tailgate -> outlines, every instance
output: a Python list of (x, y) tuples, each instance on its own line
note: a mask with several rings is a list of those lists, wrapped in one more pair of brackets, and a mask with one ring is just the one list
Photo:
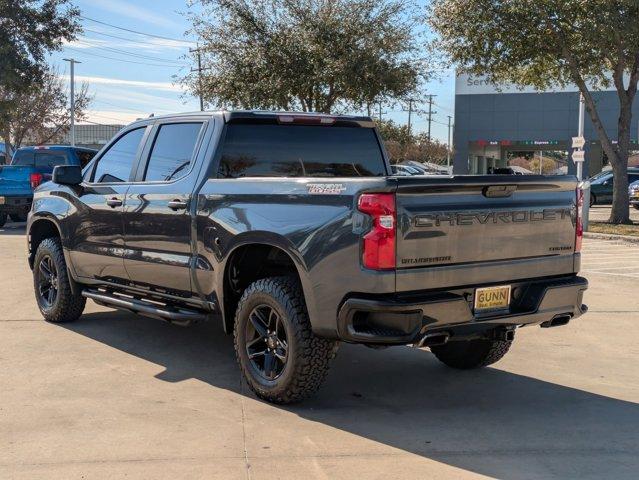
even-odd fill
[[(399, 177), (396, 197), (398, 221), (397, 254), (398, 289), (403, 289), (399, 275), (402, 270), (419, 269), (433, 269), (444, 266), (455, 269), (477, 266), (504, 265), (505, 261), (514, 265), (520, 260), (528, 264), (536, 259), (547, 260), (570, 257), (570, 262), (562, 262), (560, 270), (571, 270), (575, 243), (575, 207), (577, 182), (573, 177), (509, 176), (458, 176), (460, 177), (431, 178)], [(472, 278), (486, 278), (476, 272), (465, 279), (448, 271), (447, 278), (440, 277), (443, 284), (456, 282), (460, 285)], [(508, 271), (503, 278), (492, 278), (494, 282), (516, 277), (518, 272)], [(538, 276), (563, 273), (538, 269)], [(524, 269), (519, 274), (528, 276), (535, 273), (534, 269)], [(439, 278), (428, 275), (429, 281), (439, 283)]]
[(34, 168), (30, 166), (2, 166), (0, 169), (0, 196), (29, 196), (33, 194), (30, 181), (30, 174), (34, 172)]

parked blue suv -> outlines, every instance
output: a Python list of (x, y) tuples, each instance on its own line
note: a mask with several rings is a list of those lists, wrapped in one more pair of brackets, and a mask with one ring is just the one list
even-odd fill
[(96, 150), (85, 148), (65, 146), (36, 146), (19, 148), (14, 154), (10, 165), (0, 165), (0, 227), (4, 225), (8, 216), (14, 221), (25, 221), (32, 202), (34, 188), (43, 182), (51, 179), (54, 167), (58, 165), (79, 165), (83, 167), (96, 155)]

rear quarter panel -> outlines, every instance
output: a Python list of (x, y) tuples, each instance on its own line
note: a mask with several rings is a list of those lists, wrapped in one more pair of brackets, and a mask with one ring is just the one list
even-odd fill
[[(355, 202), (360, 192), (368, 190), (383, 191), (392, 188), (386, 178), (356, 179), (351, 178), (305, 179), (271, 178), (265, 179), (243, 178), (237, 179), (213, 179), (206, 181), (198, 195), (196, 224), (199, 260), (196, 276), (202, 292), (209, 297), (223, 298), (222, 288), (225, 265), (231, 253), (238, 247), (249, 243), (266, 244), (276, 246), (287, 252), (296, 264), (302, 283), (313, 328), (318, 334), (336, 337), (336, 316), (340, 302), (347, 292), (392, 293), (395, 288), (395, 273), (365, 271), (360, 264), (360, 238), (367, 218), (356, 213)], [(312, 186), (317, 184), (338, 184), (341, 191), (336, 194), (314, 194)], [(213, 270), (213, 276), (207, 269)]]

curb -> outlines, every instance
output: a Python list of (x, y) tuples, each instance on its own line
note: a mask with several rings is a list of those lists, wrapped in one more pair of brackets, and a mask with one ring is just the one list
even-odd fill
[(635, 244), (639, 244), (639, 236), (632, 236), (624, 235), (610, 234), (590, 232), (584, 232), (584, 238), (590, 239), (609, 240), (615, 240)]

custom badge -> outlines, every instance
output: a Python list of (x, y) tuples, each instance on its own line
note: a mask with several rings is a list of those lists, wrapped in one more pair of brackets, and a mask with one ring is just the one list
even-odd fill
[(347, 189), (343, 184), (339, 183), (312, 183), (307, 184), (308, 194), (337, 195), (341, 193)]

